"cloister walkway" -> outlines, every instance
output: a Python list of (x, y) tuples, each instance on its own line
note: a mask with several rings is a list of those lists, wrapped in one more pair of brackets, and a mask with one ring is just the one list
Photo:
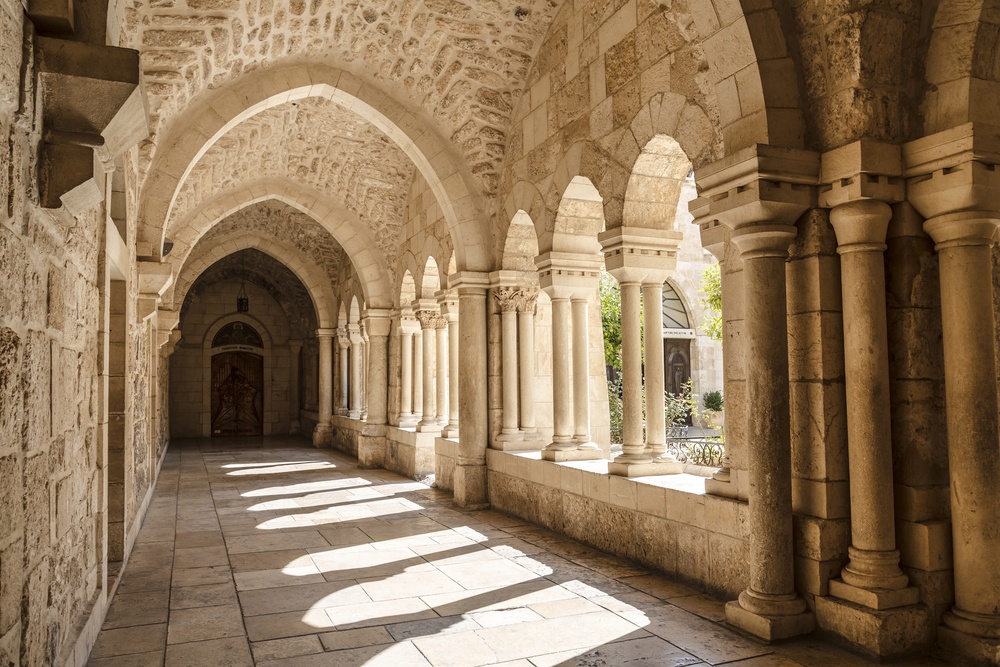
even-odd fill
[[(172, 667), (267, 665), (308, 666), (503, 665), (509, 667), (642, 665), (647, 667), (727, 664), (743, 667), (852, 666), (870, 663), (810, 637), (774, 647), (735, 634), (723, 624), (723, 603), (646, 570), (498, 512), (458, 512), (444, 493), (386, 471), (357, 469), (355, 461), (331, 450), (314, 450), (304, 438), (283, 438), (174, 441), (170, 448), (146, 519), (89, 663), (90, 667), (165, 665)], [(927, 666), (949, 663), (928, 657), (900, 664)]]

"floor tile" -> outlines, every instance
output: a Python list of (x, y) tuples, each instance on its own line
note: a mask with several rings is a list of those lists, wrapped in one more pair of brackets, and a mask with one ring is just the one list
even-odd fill
[(227, 638), (168, 645), (166, 652), (165, 667), (255, 667), (245, 636)]

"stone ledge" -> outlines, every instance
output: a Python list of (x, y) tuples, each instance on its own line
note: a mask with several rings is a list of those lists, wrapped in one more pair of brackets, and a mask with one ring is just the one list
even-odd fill
[(899, 590), (881, 589), (872, 590), (850, 585), (839, 579), (834, 579), (829, 582), (829, 592), (831, 596), (874, 610), (886, 610), (901, 607), (914, 605), (919, 602), (920, 592), (917, 587), (907, 587)]
[(944, 649), (968, 658), (976, 664), (991, 665), (1000, 664), (1000, 639), (992, 639), (975, 636), (954, 630), (945, 626), (939, 626), (937, 630), (938, 634), (938, 644)]
[(768, 642), (773, 642), (814, 632), (816, 625), (816, 618), (813, 613), (809, 611), (788, 616), (764, 616), (746, 610), (736, 601), (731, 601), (726, 604), (726, 620), (728, 624), (736, 628)]

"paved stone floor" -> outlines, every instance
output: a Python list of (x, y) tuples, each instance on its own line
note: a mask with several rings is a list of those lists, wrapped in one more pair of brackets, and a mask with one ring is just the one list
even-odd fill
[[(548, 531), (493, 511), (459, 512), (450, 503), (448, 495), (385, 471), (358, 470), (353, 460), (294, 437), (249, 440), (181, 441), (171, 446), (148, 515), (88, 665), (92, 667), (292, 665), (448, 666), (569, 667), (736, 665), (741, 667), (852, 666), (870, 663), (812, 638), (771, 647), (732, 633), (723, 623), (723, 604), (692, 589)], [(919, 666), (949, 664), (938, 657), (901, 662)]]

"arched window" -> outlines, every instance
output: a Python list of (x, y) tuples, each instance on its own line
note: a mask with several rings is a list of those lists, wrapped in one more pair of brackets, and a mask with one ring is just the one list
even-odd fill
[(663, 317), (663, 326), (667, 329), (680, 329), (687, 330), (691, 329), (688, 315), (680, 298), (673, 286), (669, 283), (665, 283), (663, 287), (662, 307)]
[(263, 342), (261, 337), (257, 331), (250, 325), (242, 322), (233, 322), (222, 327), (217, 333), (213, 339), (212, 348), (234, 345), (242, 345), (263, 348)]

